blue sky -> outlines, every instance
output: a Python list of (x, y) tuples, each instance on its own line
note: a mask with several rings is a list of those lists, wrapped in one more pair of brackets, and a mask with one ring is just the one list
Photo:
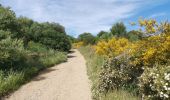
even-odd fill
[(170, 0), (0, 0), (0, 3), (5, 6), (9, 6), (12, 8), (11, 9), (15, 11), (17, 16), (25, 16), (40, 22), (46, 22), (46, 21), (59, 23), (64, 26), (65, 26), (67, 33), (71, 35), (76, 37), (80, 34), (84, 32), (90, 32), (95, 35), (101, 30), (109, 31), (112, 25), (116, 22), (123, 21), (127, 27), (128, 30), (131, 30), (135, 28), (135, 27), (130, 26), (129, 22), (136, 22), (140, 18), (138, 17), (149, 18), (153, 18), (159, 20), (157, 21), (165, 20), (169, 20), (170, 18)]

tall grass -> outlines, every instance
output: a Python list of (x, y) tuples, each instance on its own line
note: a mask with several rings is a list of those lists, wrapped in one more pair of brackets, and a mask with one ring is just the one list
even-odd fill
[(87, 72), (89, 76), (89, 78), (92, 82), (92, 86), (91, 90), (92, 92), (93, 100), (138, 100), (138, 97), (134, 96), (130, 93), (124, 90), (116, 90), (109, 92), (105, 95), (99, 93), (98, 90), (99, 76), (100, 70), (101, 72), (101, 67), (104, 63), (104, 59), (106, 59), (102, 56), (96, 55), (95, 52), (91, 46), (85, 46), (87, 47), (83, 47), (79, 48), (79, 50), (84, 56), (86, 60), (87, 70)]
[(33, 77), (39, 73), (39, 71), (43, 70), (44, 69), (52, 66), (59, 63), (64, 62), (67, 60), (67, 56), (66, 53), (52, 50), (47, 50), (44, 52), (39, 53), (39, 58), (31, 59), (28, 58), (28, 60), (25, 66), (20, 70), (12, 70), (14, 69), (8, 70), (0, 70), (0, 100), (5, 95), (6, 95), (11, 92), (17, 89), (23, 84), (27, 82)]
[(15, 72), (11, 71), (7, 73), (7, 75), (2, 71), (0, 71), (0, 96), (4, 95), (5, 93), (9, 93), (8, 92), (16, 89), (19, 88), (20, 85), (23, 84), (24, 80), (24, 74), (22, 73)]

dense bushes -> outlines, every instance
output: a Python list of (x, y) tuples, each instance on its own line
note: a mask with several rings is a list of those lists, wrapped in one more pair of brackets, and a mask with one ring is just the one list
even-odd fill
[(25, 81), (30, 80), (31, 77), (35, 75), (41, 70), (45, 68), (49, 67), (62, 62), (66, 61), (67, 58), (66, 53), (60, 52), (61, 51), (56, 51), (52, 49), (49, 49), (45, 46), (41, 44), (30, 42), (28, 48), (26, 49), (24, 49), (23, 42), (20, 40), (12, 40), (9, 38), (6, 39), (1, 41), (0, 42), (0, 46), (1, 44), (0, 51), (1, 51), (0, 54), (0, 73), (0, 96), (4, 95), (10, 91), (12, 91), (18, 88), (21, 84), (25, 83)]
[(51, 23), (47, 22), (43, 23), (39, 23), (25, 17), (22, 17), (16, 18), (15, 13), (8, 8), (3, 8), (5, 7), (0, 6), (0, 30), (7, 31), (11, 33), (11, 38), (23, 39), (24, 47), (26, 47), (27, 46), (29, 41), (32, 41), (37, 42), (43, 44), (48, 47), (57, 50), (67, 51), (71, 48), (71, 44), (69, 39), (67, 35), (66, 34), (64, 27), (59, 24), (55, 23)]
[[(138, 100), (138, 97), (134, 96), (126, 91), (122, 89), (117, 90), (116, 87), (111, 91), (105, 91), (107, 87), (108, 88), (112, 88), (114, 86), (111, 81), (114, 81), (114, 82), (117, 81), (117, 78), (114, 80), (114, 77), (116, 76), (112, 75), (117, 73), (110, 73), (110, 74), (104, 73), (107, 72), (111, 72), (109, 71), (113, 69), (108, 69), (114, 66), (110, 66), (110, 61), (108, 62), (104, 56), (102, 56), (95, 54), (95, 52), (94, 48), (90, 46), (85, 46), (87, 47), (80, 47), (79, 49), (80, 51), (84, 56), (86, 60), (87, 70), (89, 77), (92, 82), (92, 86), (91, 91), (92, 89), (92, 94), (93, 100), (125, 100)], [(103, 63), (105, 65), (104, 67), (105, 69), (102, 68)], [(111, 83), (106, 84), (104, 83), (109, 82)], [(118, 83), (116, 84), (121, 84), (122, 82)], [(106, 74), (108, 75), (106, 76), (105, 74)], [(102, 93), (104, 92), (105, 94)]]
[(85, 44), (83, 45), (95, 44), (95, 37), (90, 33), (82, 33), (84, 34), (80, 34), (78, 37), (78, 41), (81, 41)]
[(9, 9), (11, 8), (5, 8), (1, 6), (0, 7), (0, 30), (9, 31), (13, 33), (16, 33), (18, 30), (16, 17), (14, 12)]
[(69, 39), (67, 35), (66, 34), (64, 27), (58, 24), (54, 23), (39, 23), (25, 17), (21, 17), (17, 18), (14, 12), (9, 9), (11, 8), (5, 8), (1, 6), (0, 7), (0, 98), (1, 100), (1, 96), (5, 95), (10, 92), (17, 89), (21, 85), (32, 78), (35, 75), (41, 70), (59, 63), (63, 62), (67, 60), (66, 52), (71, 48), (71, 44)]
[[(111, 38), (102, 39), (104, 38), (98, 38), (97, 44), (91, 47), (91, 49), (95, 50), (96, 54), (101, 56), (105, 58), (104, 63), (99, 66), (95, 64), (97, 62), (91, 62), (93, 65), (91, 65), (92, 68), (98, 66), (96, 67), (102, 68), (97, 73), (97, 75), (95, 75), (97, 82), (94, 87), (95, 87), (95, 92), (94, 97), (100, 100), (100, 97), (103, 94), (107, 96), (111, 94), (111, 92), (117, 90), (121, 89), (129, 91), (135, 95), (138, 95), (140, 98), (152, 100), (168, 100), (170, 97), (170, 73), (169, 69), (170, 59), (170, 22), (158, 23), (154, 20), (143, 20), (139, 19), (139, 25), (142, 29), (126, 32), (125, 26), (121, 23), (114, 24), (112, 28), (110, 33), (102, 32), (98, 33), (98, 37), (100, 37), (105, 34), (112, 34)], [(93, 58), (91, 55), (89, 58)], [(81, 45), (76, 44), (80, 47)], [(91, 51), (93, 50), (88, 50)]]
[[(165, 100), (169, 98), (170, 94), (169, 93), (169, 83), (170, 85), (169, 76), (169, 72), (168, 68), (170, 61), (169, 55), (170, 53), (169, 49), (170, 51), (169, 30), (170, 26), (169, 23), (163, 23), (159, 24), (155, 22), (157, 21), (151, 20), (147, 20), (141, 21), (140, 19), (140, 25), (145, 27), (142, 33), (143, 33), (145, 37), (144, 36), (142, 40), (139, 40), (135, 42), (130, 42), (129, 40), (121, 38), (117, 39), (113, 38), (111, 40), (107, 41), (99, 41), (95, 48), (97, 54), (104, 55), (108, 58), (104, 65), (100, 74), (100, 81), (99, 90), (103, 93), (119, 88), (124, 88), (128, 90), (132, 90), (132, 92), (136, 92), (138, 94), (143, 95), (143, 98), (148, 99), (153, 99), (151, 100), (160, 99)], [(165, 76), (166, 78), (168, 80), (165, 80)], [(160, 35), (155, 35), (158, 34)]]
[[(41, 23), (39, 28), (38, 28), (41, 32), (39, 35), (38, 32), (35, 32), (36, 33), (36, 37), (32, 37), (34, 38), (33, 41), (38, 42), (45, 45), (50, 48), (52, 48), (56, 50), (69, 51), (71, 47), (71, 44), (69, 39), (65, 32), (64, 28), (60, 25), (55, 23), (42, 23), (42, 26)], [(34, 33), (34, 31), (38, 31), (36, 27), (37, 26), (33, 26), (33, 28), (31, 28), (33, 33)]]
[(13, 39), (9, 38), (5, 39), (4, 39), (0, 41), (0, 69), (3, 70), (8, 70), (12, 68), (15, 69), (19, 69), (19, 66), (22, 66), (22, 63), (24, 63), (26, 59), (27, 51), (24, 49), (22, 40)]

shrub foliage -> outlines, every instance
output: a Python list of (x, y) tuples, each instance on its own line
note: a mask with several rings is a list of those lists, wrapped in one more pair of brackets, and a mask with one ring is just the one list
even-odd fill
[(59, 24), (55, 23), (51, 23), (47, 22), (41, 23), (34, 21), (25, 17), (21, 17), (17, 18), (15, 14), (10, 8), (6, 8), (0, 5), (0, 98), (7, 93), (16, 89), (22, 84), (27, 81), (41, 70), (64, 61), (67, 59), (66, 54), (65, 52), (69, 51), (71, 47), (71, 45), (70, 40), (66, 34), (64, 27)]
[(167, 22), (162, 23), (158, 23), (154, 20), (143, 20), (139, 19), (139, 25), (144, 28), (139, 30), (141, 35), (141, 33), (143, 34), (140, 40), (134, 41), (129, 40), (121, 37), (117, 38), (113, 37), (113, 38), (107, 41), (103, 40), (98, 42), (96, 46), (95, 47), (96, 53), (100, 55), (104, 55), (107, 58), (105, 63), (102, 67), (102, 71), (100, 73), (100, 80), (98, 88), (101, 93), (106, 93), (115, 89), (123, 88), (130, 91), (135, 93), (141, 95), (141, 97), (145, 99), (160, 100), (168, 100), (170, 97), (169, 91), (170, 85), (169, 87), (170, 82), (169, 78), (170, 78), (169, 66), (170, 60), (170, 33), (169, 28), (170, 30), (170, 24)]

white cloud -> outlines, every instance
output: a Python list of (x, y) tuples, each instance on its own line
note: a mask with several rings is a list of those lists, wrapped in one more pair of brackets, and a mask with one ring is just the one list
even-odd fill
[(73, 34), (77, 36), (81, 33), (86, 32), (90, 32), (94, 34), (95, 34), (101, 30), (108, 30), (111, 26), (111, 24), (115, 22), (123, 19), (128, 18), (134, 15), (138, 9), (145, 5), (149, 4), (152, 0), (150, 0), (143, 2), (143, 0), (92, 0), (12, 0), (8, 1), (6, 0), (2, 0), (2, 4), (9, 6), (15, 11), (18, 16), (22, 15), (33, 19), (37, 21), (43, 22), (44, 21), (48, 21), (53, 22), (51, 21), (57, 22), (65, 26), (68, 33)]
[(157, 13), (153, 14), (147, 18), (155, 18), (163, 16), (167, 15), (166, 14), (165, 12), (160, 12), (162, 13)]

